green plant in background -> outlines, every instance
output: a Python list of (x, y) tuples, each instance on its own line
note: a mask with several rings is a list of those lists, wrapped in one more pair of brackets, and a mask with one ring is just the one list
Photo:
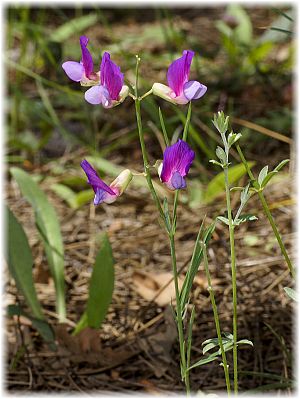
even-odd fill
[[(49, 266), (55, 285), (55, 291), (57, 314), (60, 323), (64, 323), (66, 319), (65, 288), (64, 273), (64, 252), (59, 222), (55, 211), (44, 193), (30, 175), (21, 169), (15, 167), (10, 169), (11, 174), (17, 182), (22, 193), (32, 206), (35, 213), (36, 226), (45, 249)], [(54, 336), (51, 326), (45, 320), (34, 286), (32, 275), (33, 259), (26, 235), (21, 225), (8, 208), (7, 212), (8, 244), (7, 261), (10, 272), (16, 283), (18, 289), (24, 297), (33, 315), (29, 315), (18, 306), (13, 305), (8, 308), (8, 315), (23, 315), (30, 319), (33, 325), (52, 349), (55, 349)], [(87, 326), (92, 328), (99, 329), (111, 303), (114, 286), (114, 263), (111, 248), (108, 237), (104, 234), (99, 252), (96, 257), (91, 277), (88, 295), (87, 308), (74, 330), (74, 335)]]
[[(142, 79), (139, 72), (141, 59), (136, 55), (135, 81), (124, 84), (124, 77), (119, 67), (110, 60), (110, 53), (104, 52), (101, 65), (101, 75), (94, 71), (92, 55), (97, 54), (84, 35), (81, 39), (82, 60), (81, 64), (75, 48), (70, 51), (76, 61), (64, 63), (64, 70), (71, 79), (91, 88), (85, 92), (85, 98), (90, 104), (103, 106), (91, 112), (87, 106), (74, 119), (84, 121), (92, 143), (89, 147), (93, 155), (82, 165), (92, 189), (75, 192), (82, 184), (84, 179), (70, 176), (59, 170), (59, 183), (49, 180), (51, 189), (68, 203), (71, 208), (76, 209), (94, 198), (94, 204), (115, 202), (127, 187), (120, 186), (119, 180), (122, 169), (102, 157), (123, 146), (121, 140), (113, 146), (102, 149), (101, 157), (96, 149), (95, 127), (96, 115), (121, 104), (128, 96), (134, 100), (136, 120), (144, 167), (143, 173), (134, 172), (133, 186), (148, 186), (158, 211), (159, 219), (165, 229), (170, 248), (170, 255), (175, 287), (175, 306), (174, 317), (177, 324), (181, 378), (189, 395), (191, 391), (190, 380), (190, 370), (205, 364), (222, 359), (227, 393), (231, 395), (230, 366), (225, 353), (233, 350), (233, 391), (238, 393), (238, 347), (244, 344), (254, 346), (248, 339), (238, 339), (238, 306), (234, 230), (242, 223), (256, 219), (255, 215), (241, 214), (254, 191), (258, 194), (291, 273), (295, 278), (295, 272), (264, 197), (263, 190), (275, 174), (286, 164), (287, 160), (283, 161), (271, 172), (264, 166), (256, 180), (251, 170), (255, 163), (247, 162), (238, 144), (241, 135), (228, 131), (229, 119), (221, 112), (214, 116), (214, 124), (221, 136), (212, 135), (209, 142), (202, 138), (191, 119), (192, 111), (191, 100), (197, 100), (205, 94), (206, 86), (196, 81), (189, 81), (189, 70), (193, 56), (192, 51), (186, 49), (181, 57), (172, 62), (167, 73), (168, 86), (157, 82), (142, 97), (139, 92), (139, 86)], [(216, 166), (222, 168), (222, 172), (207, 181), (205, 190), (202, 184), (191, 186), (190, 203), (209, 204), (225, 191), (227, 212), (204, 229), (204, 221), (199, 230), (182, 288), (179, 288), (175, 239), (177, 224), (177, 210), (181, 189), (186, 187), (186, 178), (195, 154), (187, 141), (198, 148), (208, 158), (214, 157), (215, 142), (222, 143), (216, 150), (217, 159), (210, 161)], [(64, 251), (57, 215), (43, 192), (27, 173), (17, 168), (11, 168), (11, 173), (18, 184), (23, 195), (34, 208), (36, 225), (44, 246), (49, 266), (55, 283), (57, 310), (60, 323), (66, 320), (64, 276)], [(234, 73), (252, 75), (257, 71), (268, 72), (266, 59), (275, 46), (271, 40), (254, 40), (250, 18), (239, 5), (228, 6), (227, 19), (217, 22)], [(35, 30), (34, 23), (28, 30), (29, 10), (22, 12), (22, 21), (18, 26), (25, 39), (22, 49), (25, 62), (19, 64), (9, 59), (9, 66), (17, 71), (18, 78), (14, 88), (15, 100), (12, 116), (12, 131), (16, 132), (28, 123), (19, 116), (20, 110), (18, 87), (23, 75), (34, 79), (40, 98), (27, 112), (43, 111), (39, 115), (46, 125), (57, 129), (66, 139), (70, 139), (72, 128), (66, 128), (61, 122), (52, 98), (44, 88), (49, 86), (64, 96), (57, 102), (65, 104), (63, 97), (67, 96), (72, 106), (82, 107), (81, 94), (77, 91), (60, 85), (33, 72), (25, 56), (31, 29)], [(232, 280), (233, 334), (222, 331), (210, 275), (207, 248), (218, 220), (228, 226), (229, 233)], [(48, 343), (53, 341), (53, 334), (50, 326), (45, 320), (35, 292), (32, 277), (32, 257), (26, 236), (21, 226), (10, 212), (9, 238), (12, 242), (9, 248), (9, 267), (16, 284), (32, 313), (32, 323)], [(74, 336), (86, 327), (100, 329), (112, 298), (114, 283), (114, 262), (108, 237), (105, 233), (90, 279), (87, 305), (73, 332)], [(208, 290), (212, 307), (217, 337), (207, 338), (202, 344), (203, 358), (192, 363), (192, 333), (196, 312), (194, 305), (190, 304), (193, 282), (202, 260), (208, 283)], [(88, 14), (67, 22), (51, 33), (49, 41), (41, 35), (36, 36), (46, 59), (55, 66), (56, 62), (49, 46), (52, 41), (60, 48), (64, 41), (100, 20), (106, 22), (101, 12)], [(163, 161), (150, 165), (148, 150), (145, 143), (145, 128), (142, 123), (141, 104), (154, 122), (156, 136), (164, 149)], [(51, 134), (46, 128), (46, 134), (38, 140), (30, 129), (20, 137), (14, 134), (8, 141), (13, 148), (34, 154), (47, 142)], [(128, 52), (132, 44), (153, 36), (161, 39), (161, 31), (149, 29), (141, 38), (129, 37), (108, 50), (121, 53), (130, 65), (134, 65)], [(176, 31), (168, 14), (169, 24), (163, 32), (166, 41), (182, 44), (184, 37)], [(166, 117), (157, 106), (152, 94), (173, 104), (174, 116)], [(89, 162), (101, 171), (117, 178), (109, 186), (101, 180)], [(237, 210), (233, 211), (230, 196), (233, 189), (241, 191), (240, 204)], [(230, 151), (235, 146), (242, 161), (233, 167), (229, 161)], [(15, 257), (15, 245), (20, 242), (27, 256), (23, 263)], [(230, 187), (248, 172), (251, 181), (244, 187)], [(18, 306), (9, 306), (8, 314), (27, 315)], [(124, 142), (128, 143), (137, 136), (133, 128)], [(292, 288), (284, 287), (288, 296), (295, 300), (295, 293)], [(151, 175), (156, 168), (162, 184), (157, 183)], [(188, 104), (187, 115), (177, 106)], [(40, 59), (34, 60), (37, 64), (43, 60), (42, 53), (37, 53)], [(24, 270), (28, 273), (28, 279), (21, 279)], [(103, 130), (110, 131), (110, 121)], [(10, 155), (9, 160), (17, 160), (14, 155)], [(197, 158), (195, 164), (201, 164)], [(28, 107), (25, 102), (21, 106)]]

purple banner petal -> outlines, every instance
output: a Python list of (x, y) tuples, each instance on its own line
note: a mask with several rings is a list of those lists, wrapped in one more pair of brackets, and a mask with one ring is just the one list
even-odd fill
[(72, 61), (68, 61), (64, 63), (63, 62), (62, 67), (69, 78), (74, 81), (78, 82), (81, 80), (84, 73), (84, 68), (82, 64), (78, 62)]
[(116, 195), (114, 191), (100, 179), (100, 178), (97, 173), (89, 163), (88, 161), (84, 160), (81, 162), (81, 166), (85, 173), (88, 179), (88, 182), (92, 187), (96, 195), (99, 189), (104, 191), (110, 194), (115, 196)]
[(89, 39), (85, 36), (81, 36), (80, 38), (80, 42), (82, 54), (82, 63), (84, 68), (85, 74), (87, 78), (90, 78), (90, 76), (93, 72), (93, 60), (91, 55), (88, 49), (87, 50), (87, 46)]
[(174, 91), (177, 96), (181, 95), (183, 91), (183, 85), (187, 82), (189, 78), (190, 68), (193, 56), (194, 56), (194, 52), (189, 50), (184, 50), (182, 57), (172, 62), (168, 69), (167, 76), (168, 86)]
[[(161, 174), (161, 178), (162, 182), (170, 182), (175, 172), (179, 173), (181, 177), (186, 176), (195, 157), (195, 153), (189, 146), (185, 141), (180, 140), (172, 146), (167, 147), (164, 153), (163, 162), (163, 166)], [(175, 176), (176, 181), (178, 181), (178, 175)]]
[(119, 67), (110, 60), (110, 54), (106, 52), (103, 55), (100, 70), (101, 84), (106, 87), (109, 93), (111, 100), (118, 100), (119, 94), (122, 88), (124, 80), (124, 76), (121, 72)]

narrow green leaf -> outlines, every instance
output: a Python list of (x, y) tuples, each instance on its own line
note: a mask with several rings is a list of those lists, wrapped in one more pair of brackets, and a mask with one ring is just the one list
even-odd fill
[(18, 289), (23, 295), (35, 318), (43, 319), (44, 317), (40, 304), (37, 297), (32, 274), (33, 260), (30, 247), (25, 233), (22, 226), (15, 217), (8, 207), (6, 208), (7, 226), (7, 249), (6, 256), (9, 270), (16, 283)]
[(217, 219), (218, 220), (224, 223), (224, 224), (229, 225), (229, 221), (228, 218), (226, 218), (222, 216), (218, 216)]
[(285, 292), (293, 301), (298, 302), (298, 297), (297, 292), (293, 289), (289, 287), (284, 287), (284, 290)]
[(290, 160), (288, 159), (286, 159), (282, 161), (277, 165), (278, 166), (274, 168), (274, 171), (278, 171), (282, 169)]
[(201, 359), (190, 367), (189, 368), (190, 371), (192, 369), (208, 363), (219, 359), (218, 354), (218, 352), (214, 352), (214, 353), (208, 356)]
[(80, 319), (76, 325), (72, 333), (73, 336), (77, 335), (80, 331), (87, 327), (88, 327), (88, 320), (87, 313), (85, 310)]
[(51, 189), (69, 205), (72, 209), (76, 209), (78, 208), (78, 204), (76, 194), (73, 190), (63, 184), (55, 183), (50, 186)]
[(265, 178), (263, 180), (261, 184), (261, 188), (264, 188), (267, 184), (272, 178), (274, 176), (279, 172), (275, 170), (270, 172), (269, 172)]
[[(193, 253), (189, 267), (186, 274), (180, 294), (181, 309), (184, 309), (186, 304), (188, 301), (189, 296), (195, 276), (198, 271), (199, 266), (201, 262), (203, 254), (202, 246), (200, 244), (200, 240), (202, 235), (203, 223), (202, 221), (197, 237), (194, 247)], [(204, 232), (202, 241), (207, 245), (212, 235), (215, 228), (215, 221), (211, 225), (206, 228)]]
[(268, 173), (268, 166), (265, 166), (260, 172), (257, 180), (258, 180), (259, 185), (261, 186), (263, 181), (267, 175)]
[(76, 18), (74, 18), (64, 24), (59, 26), (57, 29), (52, 32), (49, 38), (50, 41), (63, 42), (72, 36), (76, 35), (80, 32), (85, 30), (96, 23), (98, 19), (97, 13), (92, 13)]
[(219, 146), (217, 146), (216, 151), (216, 153), (217, 157), (221, 160), (222, 164), (226, 164), (227, 162), (226, 154), (224, 150)]
[(184, 128), (183, 135), (183, 140), (185, 141), (187, 140), (187, 136), (189, 128), (191, 118), (192, 106), (192, 102), (190, 101), (189, 103), (187, 115)]
[(56, 307), (60, 322), (63, 322), (66, 316), (65, 297), (64, 268), (64, 254), (63, 245), (59, 222), (55, 211), (53, 207), (49, 202), (45, 194), (34, 181), (30, 175), (21, 169), (14, 167), (10, 169), (10, 171), (14, 178), (16, 180), (23, 195), (32, 206), (34, 210), (36, 225), (42, 239), (44, 246), (50, 269), (52, 275), (54, 280), (56, 293)]
[(235, 219), (234, 225), (238, 226), (242, 223), (246, 222), (247, 221), (254, 221), (259, 219), (256, 216), (248, 214), (244, 214), (246, 215), (241, 215), (236, 221)]
[(187, 369), (190, 365), (190, 359), (192, 343), (192, 330), (194, 322), (195, 314), (195, 306), (193, 305), (189, 322), (188, 330), (187, 345)]
[(20, 306), (16, 305), (8, 305), (7, 310), (7, 316), (10, 317), (14, 316), (14, 315), (26, 317), (27, 319), (31, 321), (32, 325), (39, 333), (44, 340), (48, 345), (51, 350), (56, 350), (55, 339), (54, 333), (50, 325), (44, 320), (35, 318), (29, 315), (22, 310)]
[[(225, 192), (225, 183), (224, 172), (222, 171), (211, 180), (206, 189), (203, 197), (203, 201), (207, 204), (211, 202), (222, 193)], [(229, 168), (228, 173), (229, 179), (229, 183), (232, 184), (239, 180), (243, 176), (247, 173), (247, 172), (243, 163), (238, 164)], [(248, 164), (250, 168), (256, 163), (250, 161)]]
[(218, 342), (211, 342), (209, 343), (203, 347), (202, 351), (203, 353), (203, 355), (211, 349), (216, 347), (217, 345), (218, 347)]
[(111, 246), (107, 234), (105, 234), (103, 238), (101, 249), (97, 254), (89, 286), (89, 296), (87, 304), (87, 315), (89, 327), (95, 328), (99, 328), (106, 315), (109, 306), (111, 302), (114, 286), (114, 263)]
[(254, 346), (252, 341), (251, 341), (247, 339), (243, 339), (237, 342), (238, 345), (246, 344), (244, 345), (249, 345), (253, 347)]
[(166, 146), (169, 146), (170, 144), (169, 138), (167, 132), (165, 125), (164, 120), (160, 106), (158, 109), (159, 113), (159, 117), (162, 130), (164, 139)]

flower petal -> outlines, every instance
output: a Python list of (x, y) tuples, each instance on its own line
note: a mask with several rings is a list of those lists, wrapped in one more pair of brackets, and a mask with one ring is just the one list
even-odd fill
[(78, 62), (72, 61), (67, 61), (62, 64), (62, 67), (69, 78), (74, 81), (79, 82), (83, 76), (84, 74), (84, 68), (82, 64)]
[(80, 42), (82, 54), (82, 63), (84, 68), (85, 74), (87, 78), (90, 78), (90, 76), (93, 72), (93, 60), (91, 55), (88, 49), (87, 50), (87, 46), (89, 39), (85, 36), (81, 36), (80, 38)]
[(106, 87), (109, 93), (111, 100), (118, 100), (120, 92), (122, 88), (124, 80), (124, 76), (121, 72), (119, 67), (110, 60), (110, 54), (106, 52), (103, 55), (100, 69), (101, 73), (100, 75), (101, 79), (101, 84)]
[(171, 180), (171, 184), (174, 189), (179, 189), (186, 188), (186, 183), (184, 177), (182, 177), (178, 171), (175, 171), (172, 176)]
[(183, 85), (187, 82), (189, 78), (190, 68), (193, 56), (194, 56), (194, 52), (190, 50), (184, 50), (182, 57), (172, 62), (168, 69), (167, 76), (168, 86), (175, 92), (176, 96), (180, 96), (183, 91)]
[(193, 161), (195, 157), (195, 153), (189, 146), (185, 141), (180, 140), (172, 146), (167, 147), (165, 151), (164, 150), (163, 166), (161, 174), (161, 182), (170, 182), (174, 173), (174, 172), (178, 172), (182, 177), (186, 176)]
[(199, 82), (197, 81), (189, 81), (184, 84), (184, 86), (183, 91), (185, 96), (189, 101), (201, 98), (206, 92), (207, 91), (207, 87)]
[(108, 108), (110, 104), (110, 99), (109, 94), (106, 88), (101, 85), (97, 85), (92, 87), (85, 92), (85, 97), (86, 101), (93, 105), (101, 104), (105, 107)]
[[(92, 187), (97, 196), (98, 189), (100, 189), (111, 195), (116, 195), (116, 193), (107, 185), (100, 178), (97, 173), (89, 163), (88, 161), (84, 160), (81, 162), (81, 166), (85, 173), (88, 179), (88, 182)], [(99, 192), (98, 196), (100, 196)]]
[[(159, 83), (154, 83), (152, 87), (152, 90), (153, 94), (158, 96), (174, 104), (176, 104), (176, 103), (175, 99), (176, 95), (171, 88), (163, 84)], [(173, 92), (174, 96), (172, 98), (172, 94)]]

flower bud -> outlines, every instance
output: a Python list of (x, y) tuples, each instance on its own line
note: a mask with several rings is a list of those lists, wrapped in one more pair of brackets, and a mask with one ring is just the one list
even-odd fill
[(131, 181), (133, 177), (132, 172), (128, 169), (126, 169), (122, 171), (117, 177), (110, 185), (110, 186), (112, 189), (116, 189), (118, 190), (118, 194), (117, 195), (119, 196), (124, 192)]

